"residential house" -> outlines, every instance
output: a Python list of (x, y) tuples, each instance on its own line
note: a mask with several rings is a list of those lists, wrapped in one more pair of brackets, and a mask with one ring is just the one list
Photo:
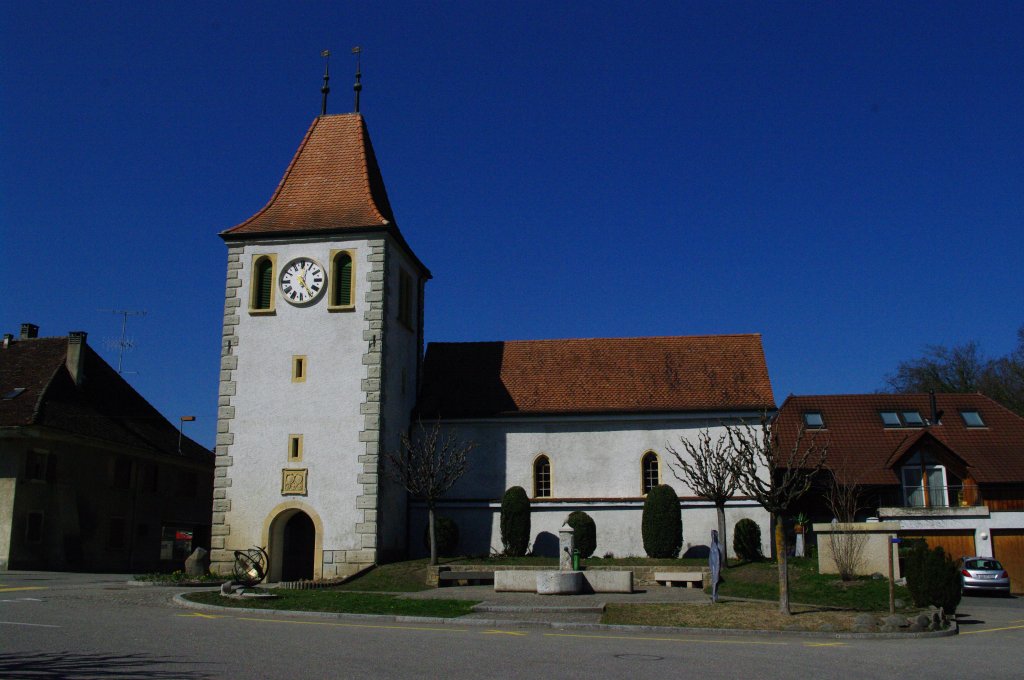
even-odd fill
[(214, 458), (212, 453), (181, 433), (179, 424), (169, 422), (88, 346), (85, 332), (73, 332), (65, 337), (38, 338), (38, 326), (23, 323), (19, 338), (6, 334), (0, 347), (0, 569), (134, 571), (179, 568), (195, 546), (208, 546)]

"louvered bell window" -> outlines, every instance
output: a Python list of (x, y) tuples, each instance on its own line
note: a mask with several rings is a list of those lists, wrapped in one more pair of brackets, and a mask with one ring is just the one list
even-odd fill
[(332, 269), (333, 281), (333, 297), (331, 301), (331, 306), (348, 306), (352, 304), (352, 261), (351, 256), (347, 253), (343, 252), (335, 256)]
[(257, 265), (255, 274), (256, 282), (256, 288), (254, 298), (254, 307), (257, 309), (270, 309), (273, 283), (273, 265), (270, 259), (265, 258), (260, 260)]

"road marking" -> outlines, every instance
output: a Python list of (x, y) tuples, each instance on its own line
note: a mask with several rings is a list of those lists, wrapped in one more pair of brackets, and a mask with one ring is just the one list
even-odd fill
[(177, 616), (184, 617), (192, 617), (208, 619), (212, 619), (225, 618), (222, 616), (205, 614), (197, 612), (186, 614), (180, 614)]
[(782, 642), (732, 640), (693, 638), (659, 637), (597, 635), (554, 633), (545, 633), (544, 635), (550, 637), (563, 637), (644, 641), (659, 641), (716, 644), (737, 645), (782, 646), (786, 646), (790, 643)]
[(510, 631), (492, 630), (488, 630), (486, 631), (481, 631), (482, 634), (489, 635), (498, 635), (521, 636), (526, 636), (529, 634), (525, 632)]
[(824, 643), (804, 643), (805, 646), (810, 647), (831, 647), (846, 646), (846, 643), (838, 642), (828, 642)]
[(983, 633), (996, 632), (1010, 630), (1020, 629), (1024, 629), (1024, 625), (1019, 625), (1015, 626), (1011, 626), (996, 628), (985, 629), (966, 631), (960, 633), (961, 635), (965, 635)]
[(56, 628), (61, 627), (57, 625), (40, 624), (16, 622), (0, 621), (0, 625), (11, 625), (18, 626), (35, 627)]
[(36, 598), (22, 597), (24, 598), (8, 599), (4, 599), (0, 600), (0, 602), (8, 602), (6, 603), (15, 602), (31, 601), (36, 602), (42, 602), (43, 600)]
[(22, 586), (18, 587), (0, 587), (0, 593), (21, 591), (40, 590), (47, 589), (46, 587), (36, 586)]

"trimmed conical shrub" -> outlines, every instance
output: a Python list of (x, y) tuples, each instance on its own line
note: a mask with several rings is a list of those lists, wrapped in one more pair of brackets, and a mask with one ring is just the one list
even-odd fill
[(669, 485), (659, 485), (649, 491), (644, 504), (642, 520), (642, 535), (644, 547), (648, 556), (654, 558), (676, 558), (682, 546), (682, 525), (681, 510), (678, 497), (675, 491)]
[(581, 511), (573, 511), (568, 517), (566, 522), (574, 531), (574, 535), (575, 547), (579, 550), (581, 559), (589, 558), (596, 549), (596, 524), (592, 517), (586, 513)]
[(507, 490), (502, 499), (500, 519), (500, 528), (501, 538), (505, 554), (511, 556), (521, 556), (525, 555), (529, 545), (531, 528), (530, 521), (530, 502), (525, 490), (521, 487), (515, 486)]

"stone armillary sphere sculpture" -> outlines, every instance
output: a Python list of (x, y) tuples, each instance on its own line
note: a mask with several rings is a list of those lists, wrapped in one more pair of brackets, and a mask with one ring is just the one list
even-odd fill
[(235, 582), (245, 587), (254, 587), (265, 579), (269, 560), (266, 550), (261, 547), (254, 547), (247, 550), (234, 550), (235, 559), (233, 569), (234, 578)]

